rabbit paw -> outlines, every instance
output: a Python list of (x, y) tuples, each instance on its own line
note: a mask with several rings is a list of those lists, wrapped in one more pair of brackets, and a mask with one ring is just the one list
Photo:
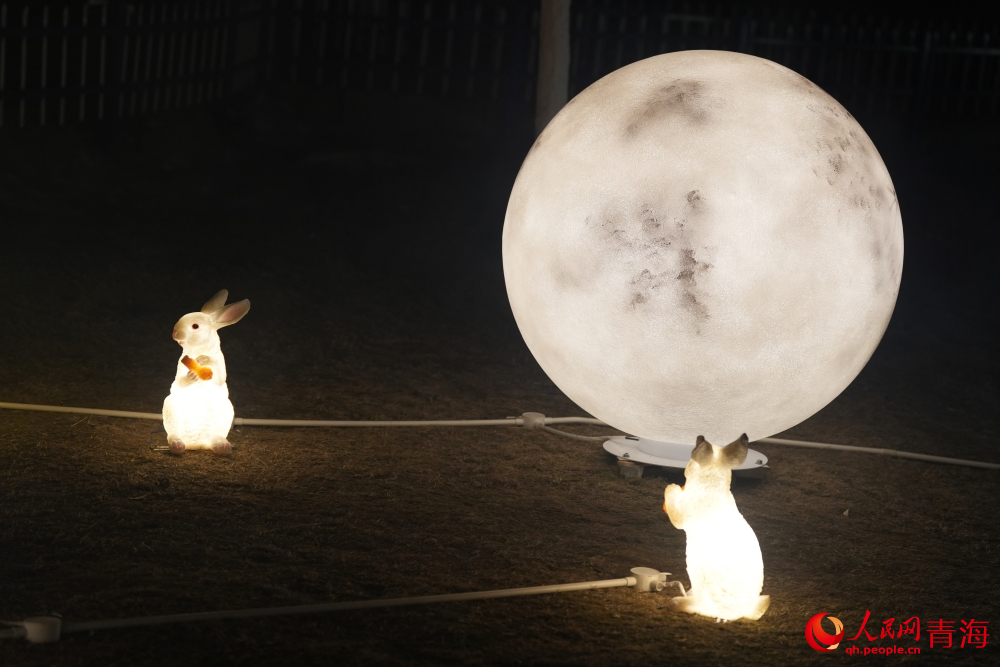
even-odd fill
[(668, 600), (666, 606), (670, 609), (674, 611), (690, 613), (699, 613), (694, 607), (697, 605), (694, 596), (690, 595), (674, 597)]
[(203, 366), (207, 366), (211, 364), (212, 360), (210, 356), (206, 355), (199, 355), (195, 360), (199, 365)]
[(230, 455), (232, 452), (232, 445), (227, 440), (223, 439), (215, 442), (212, 444), (211, 448), (213, 452), (219, 455)]
[(170, 454), (175, 455), (182, 455), (186, 449), (186, 445), (182, 441), (176, 440), (169, 443), (169, 450)]
[(680, 506), (683, 500), (683, 488), (675, 484), (669, 484), (664, 491), (664, 498), (663, 509), (674, 526), (678, 528), (682, 528), (683, 520), (682, 512)]

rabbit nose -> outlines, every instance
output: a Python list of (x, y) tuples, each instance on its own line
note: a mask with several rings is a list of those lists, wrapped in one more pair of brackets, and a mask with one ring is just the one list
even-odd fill
[(175, 328), (172, 332), (172, 338), (175, 340), (179, 340), (178, 332)]

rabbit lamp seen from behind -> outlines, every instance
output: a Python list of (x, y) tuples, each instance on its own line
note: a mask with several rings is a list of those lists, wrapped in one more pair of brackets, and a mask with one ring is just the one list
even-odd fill
[(669, 484), (664, 491), (664, 509), (673, 525), (686, 533), (686, 559), (691, 588), (686, 596), (673, 598), (669, 605), (676, 610), (699, 614), (726, 621), (741, 618), (758, 620), (769, 607), (770, 597), (760, 594), (763, 582), (763, 565), (761, 551), (755, 533), (738, 510), (730, 488), (733, 469), (745, 461), (748, 449), (748, 437), (744, 435), (722, 449), (713, 445), (700, 436), (685, 469), (685, 486)]
[(228, 290), (221, 290), (204, 305), (201, 311), (184, 315), (173, 327), (173, 338), (183, 349), (169, 394), (163, 404), (163, 421), (171, 453), (179, 455), (188, 449), (210, 449), (219, 454), (231, 454), (231, 445), (227, 439), (234, 417), (234, 410), (229, 398), (225, 360), (222, 353), (218, 329), (238, 322), (250, 309), (249, 299), (227, 305)]

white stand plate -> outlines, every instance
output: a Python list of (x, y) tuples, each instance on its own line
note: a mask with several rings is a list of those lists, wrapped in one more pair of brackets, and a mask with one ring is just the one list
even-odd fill
[[(640, 464), (685, 469), (695, 445), (682, 445), (629, 436), (607, 440), (603, 445), (605, 450), (621, 459)], [(750, 470), (766, 467), (768, 459), (764, 454), (749, 448), (747, 457), (743, 464), (734, 469), (734, 472)]]

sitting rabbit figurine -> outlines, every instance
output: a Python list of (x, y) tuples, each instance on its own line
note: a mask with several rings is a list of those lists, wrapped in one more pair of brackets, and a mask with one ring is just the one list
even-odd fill
[(748, 451), (748, 437), (744, 435), (724, 448), (715, 447), (700, 435), (685, 470), (685, 486), (669, 484), (664, 491), (664, 510), (675, 527), (686, 531), (686, 559), (691, 588), (686, 596), (672, 598), (670, 606), (674, 609), (727, 621), (739, 618), (759, 619), (769, 606), (770, 597), (760, 594), (763, 582), (763, 565), (760, 547), (754, 532), (738, 510), (730, 488), (732, 475), (731, 470), (744, 462)]
[(217, 329), (238, 322), (250, 309), (250, 301), (245, 300), (226, 306), (228, 290), (221, 290), (204, 305), (201, 311), (184, 315), (173, 328), (173, 338), (183, 349), (171, 389), (163, 404), (163, 421), (171, 454), (181, 455), (187, 449), (210, 448), (218, 454), (231, 454), (231, 444), (226, 440), (234, 418), (234, 409), (229, 399), (225, 361)]

